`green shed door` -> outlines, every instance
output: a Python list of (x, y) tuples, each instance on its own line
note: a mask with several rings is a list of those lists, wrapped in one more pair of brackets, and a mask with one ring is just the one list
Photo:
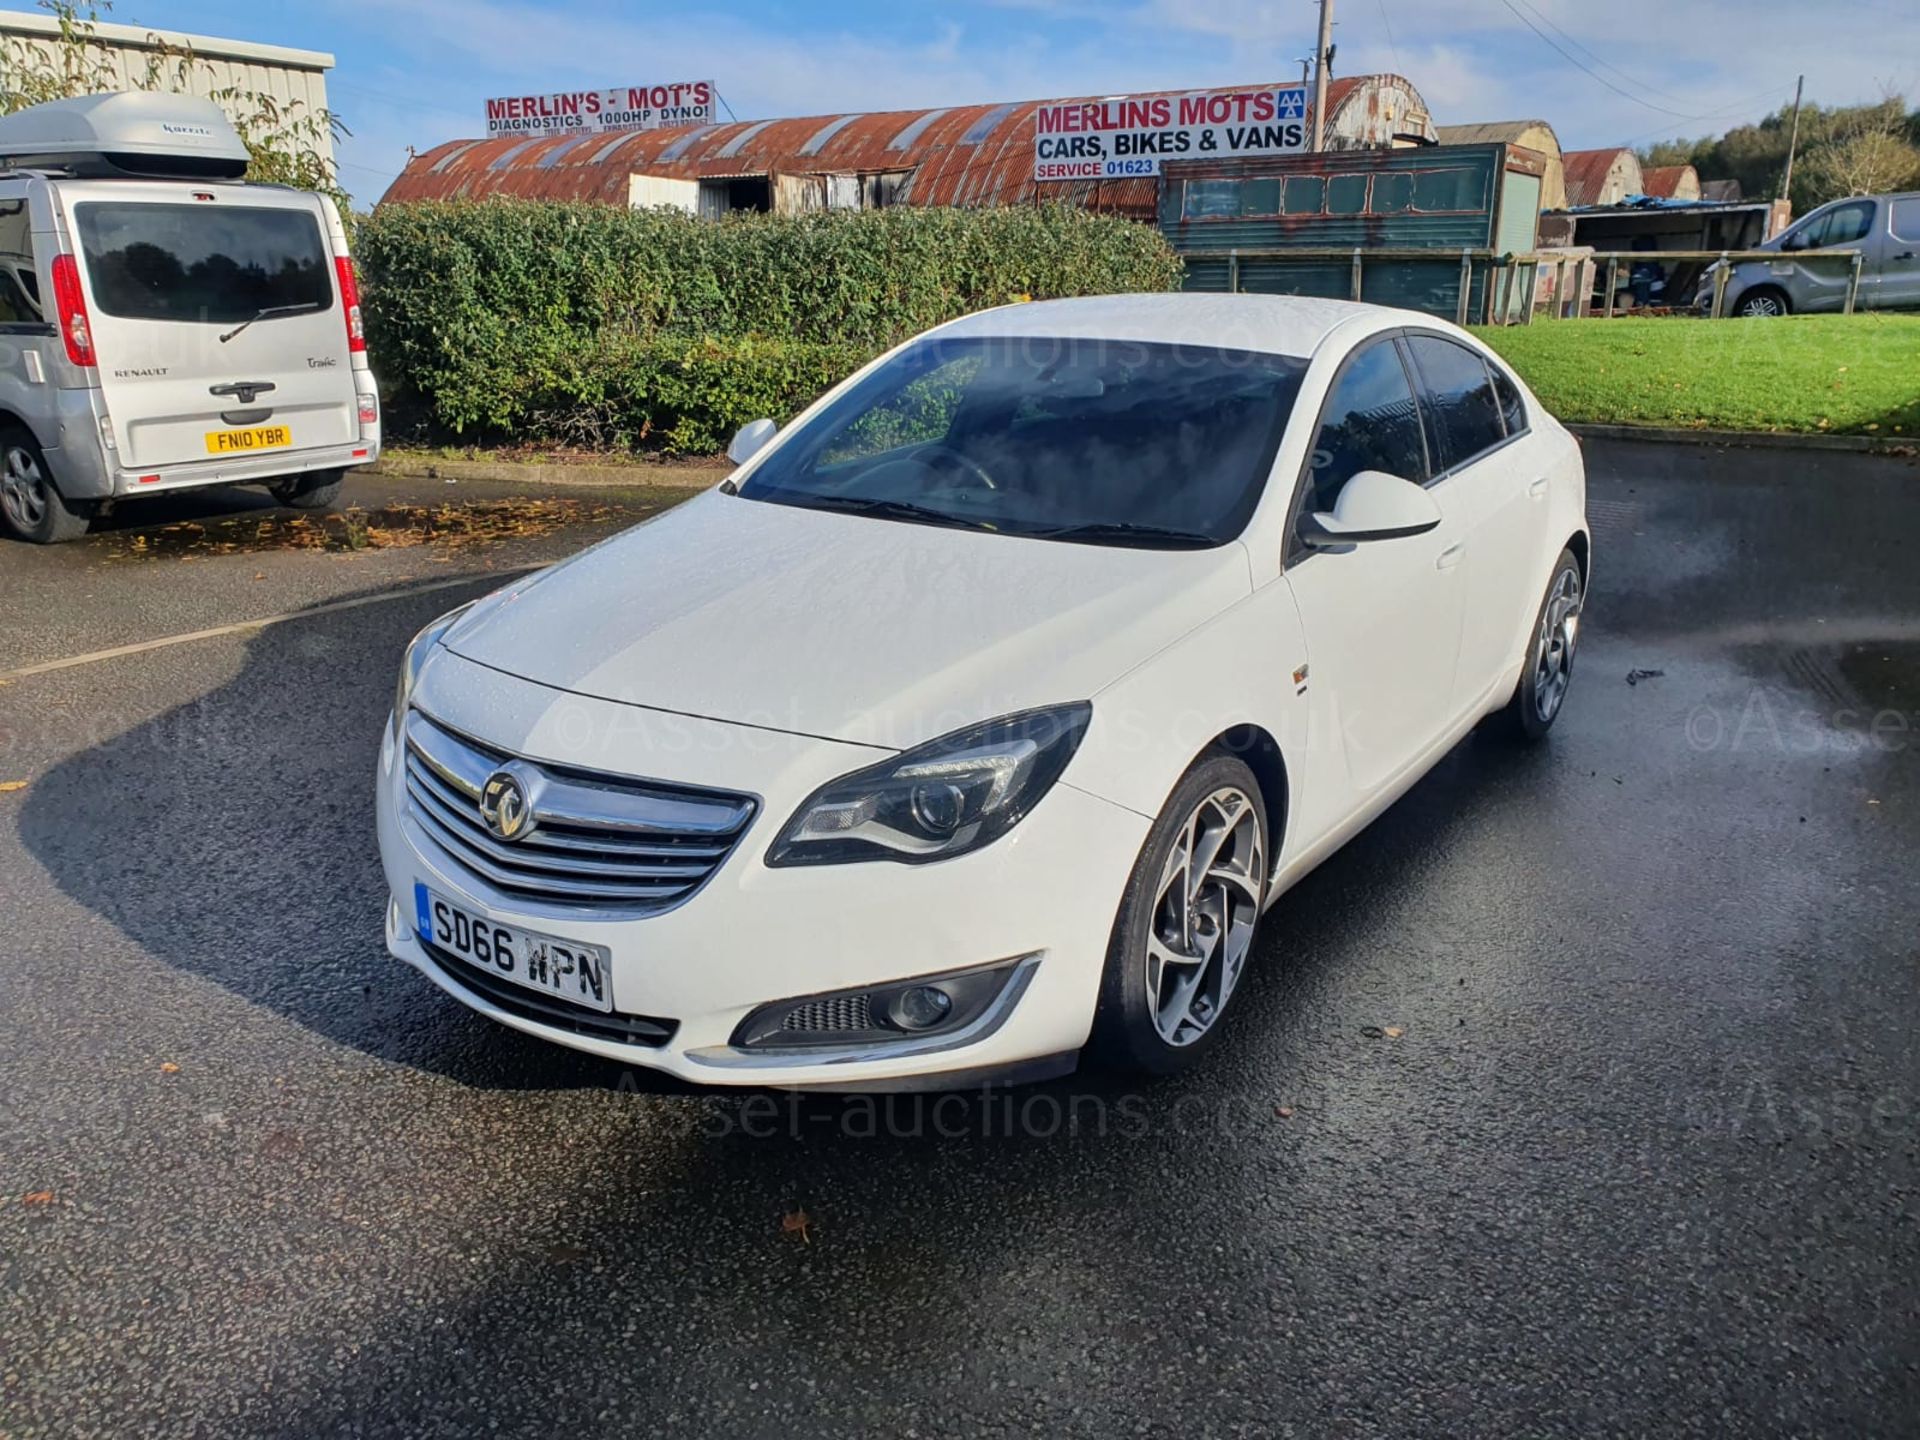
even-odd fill
[(1542, 182), (1539, 177), (1513, 172), (1507, 172), (1501, 202), (1501, 212), (1497, 219), (1493, 248), (1500, 253), (1523, 253), (1533, 251), (1537, 241)]

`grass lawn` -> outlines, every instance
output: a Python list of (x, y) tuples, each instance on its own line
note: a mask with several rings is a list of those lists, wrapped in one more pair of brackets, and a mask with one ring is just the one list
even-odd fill
[(1920, 314), (1865, 314), (1709, 321), (1675, 317), (1540, 321), (1524, 327), (1482, 327), (1475, 332), (1511, 363), (1545, 404), (1563, 421), (1690, 428), (1878, 435), (1885, 438), (1920, 436)]

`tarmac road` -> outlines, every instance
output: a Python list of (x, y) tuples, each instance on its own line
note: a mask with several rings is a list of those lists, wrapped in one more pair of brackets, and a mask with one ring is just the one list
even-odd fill
[[(684, 1094), (489, 1025), (384, 956), (370, 784), (400, 646), (430, 616), (647, 511), (661, 496), (600, 491), (545, 513), (496, 488), (356, 479), (353, 498), (405, 529), (411, 504), (493, 505), (492, 535), (393, 546), (280, 535), (287, 514), (246, 502), (196, 535), (125, 511), (121, 530), (54, 552), (0, 544), (0, 784), (0, 901), (0, 1436), (621, 1434), (1328, 1435), (1911, 1433), (1920, 1399), (1920, 619), (1920, 468), (1895, 458), (1590, 444), (1597, 577), (1569, 707), (1548, 746), (1518, 756), (1472, 740), (1271, 914), (1229, 1033), (1200, 1074), (1137, 1089), (1094, 1074), (989, 1098), (799, 1099)], [(22, 675), (24, 667), (306, 609), (299, 619)]]

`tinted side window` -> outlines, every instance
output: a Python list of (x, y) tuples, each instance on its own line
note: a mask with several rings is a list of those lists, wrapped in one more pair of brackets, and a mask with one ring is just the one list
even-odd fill
[(1422, 380), (1423, 394), (1441, 454), (1438, 464), (1448, 469), (1464, 464), (1505, 439), (1501, 410), (1489, 380), (1487, 366), (1477, 352), (1442, 337), (1415, 335), (1408, 342)]
[(1840, 206), (1829, 214), (1825, 237), (1821, 243), (1829, 246), (1846, 244), (1858, 241), (1868, 233), (1874, 213), (1874, 205), (1870, 202)]
[(1498, 365), (1489, 364), (1488, 368), (1492, 376), (1496, 396), (1500, 406), (1507, 434), (1514, 435), (1526, 430), (1529, 425), (1524, 404), (1517, 386), (1511, 377)]
[(1907, 198), (1892, 202), (1890, 224), (1893, 234), (1903, 240), (1920, 240), (1920, 198)]
[(1378, 470), (1423, 484), (1428, 474), (1417, 406), (1396, 346), (1390, 339), (1376, 341), (1353, 358), (1336, 382), (1323, 410), (1321, 426), (1309, 462), (1310, 491), (1306, 501), (1310, 511), (1330, 511), (1347, 481), (1362, 470)]

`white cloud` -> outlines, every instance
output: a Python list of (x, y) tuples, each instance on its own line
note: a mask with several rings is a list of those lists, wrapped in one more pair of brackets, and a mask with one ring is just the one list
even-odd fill
[[(1312, 50), (1315, 9), (1305, 0), (1133, 0), (1100, 8), (1090, 0), (985, 0), (968, 7), (901, 5), (884, 32), (850, 23), (822, 0), (776, 24), (725, 6), (650, 14), (509, 0), (417, 0), (403, 8), (378, 0), (342, 0), (355, 26), (375, 36), (394, 62), (376, 75), (339, 71), (337, 104), (358, 132), (342, 149), (350, 188), (373, 200), (406, 152), (477, 132), (486, 95), (653, 78), (712, 78), (741, 117), (929, 107), (986, 101), (1278, 80), (1297, 76), (1297, 56)], [(1542, 116), (1571, 148), (1715, 131), (1771, 111), (1790, 95), (1794, 71), (1805, 68), (1809, 96), (1828, 104), (1875, 98), (1887, 84), (1920, 98), (1920, 5), (1857, 3), (1810, 12), (1790, 0), (1618, 0), (1604, 8), (1562, 0), (1342, 1), (1335, 33), (1338, 74), (1397, 69), (1422, 91), (1440, 122)], [(1572, 63), (1515, 17), (1530, 10), (1535, 23), (1580, 63)]]

